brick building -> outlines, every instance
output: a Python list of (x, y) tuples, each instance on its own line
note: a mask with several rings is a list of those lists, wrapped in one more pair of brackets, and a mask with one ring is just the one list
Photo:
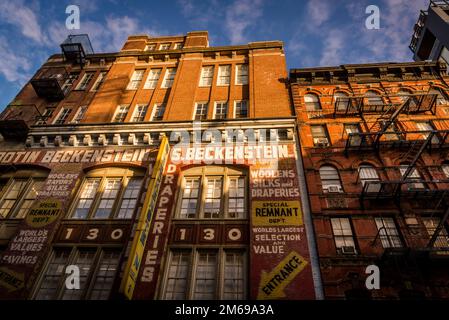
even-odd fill
[[(416, 62), (412, 63), (381, 63), (290, 70), (292, 100), (297, 114), (303, 163), (320, 262), (321, 275), (326, 299), (376, 298), (381, 299), (432, 298), (449, 298), (449, 280), (447, 276), (449, 239), (447, 229), (449, 210), (449, 164), (448, 160), (449, 132), (449, 87), (445, 64), (436, 62)], [(378, 265), (381, 275), (380, 290), (365, 290), (366, 269), (368, 265)]]
[[(301, 166), (298, 158), (295, 119), (290, 102), (284, 52), (282, 42), (257, 42), (238, 46), (210, 47), (207, 32), (190, 32), (186, 36), (152, 37), (144, 35), (130, 36), (120, 52), (94, 54), (87, 36), (71, 36), (61, 45), (62, 54), (51, 55), (0, 116), (0, 132), (3, 138), (0, 147), (0, 297), (12, 299), (223, 299), (268, 298), (311, 299), (320, 295), (319, 276), (313, 242), (310, 217), (301, 211), (301, 200), (307, 199), (298, 178)], [(66, 283), (66, 275), (76, 274), (78, 268), (80, 275), (80, 290), (71, 290)]]

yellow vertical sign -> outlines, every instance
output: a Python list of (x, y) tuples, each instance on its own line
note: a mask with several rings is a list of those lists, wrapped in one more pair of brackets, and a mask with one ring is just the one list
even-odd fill
[(150, 230), (150, 226), (159, 191), (163, 176), (163, 172), (167, 162), (170, 148), (169, 145), (168, 138), (164, 136), (161, 142), (159, 150), (153, 169), (150, 182), (147, 191), (142, 209), (139, 217), (138, 224), (134, 237), (131, 252), (129, 256), (121, 286), (121, 290), (128, 299), (132, 299), (134, 289), (136, 284), (140, 266), (143, 258), (143, 254)]

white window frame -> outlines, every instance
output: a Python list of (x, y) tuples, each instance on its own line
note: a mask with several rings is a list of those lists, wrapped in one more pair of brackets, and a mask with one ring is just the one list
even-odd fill
[[(234, 102), (234, 106), (233, 115), (234, 119), (243, 119), (248, 118), (249, 110), (249, 101), (247, 100), (239, 100)], [(245, 103), (246, 105), (246, 115), (244, 116), (237, 116), (237, 104), (240, 103)]]
[[(151, 116), (151, 121), (163, 121), (163, 118), (165, 114), (166, 108), (166, 103), (156, 103), (153, 108)], [(161, 119), (155, 119), (156, 114), (158, 110), (162, 105), (163, 107), (163, 111)]]
[(162, 72), (162, 68), (154, 68), (153, 70), (152, 68), (148, 74), (148, 75), (144, 85), (143, 89), (153, 89), (157, 88), (157, 85), (159, 81)]
[[(61, 109), (58, 114), (55, 118), (53, 122), (53, 124), (57, 124), (61, 125), (65, 123), (69, 117), (72, 111), (72, 109), (70, 108), (61, 108)], [(62, 123), (58, 123), (61, 122), (62, 120)]]
[[(213, 115), (213, 119), (220, 119), (224, 120), (228, 118), (229, 109), (229, 105), (228, 101), (216, 101), (214, 105)], [(217, 118), (217, 106), (220, 104), (225, 104), (226, 106), (226, 112), (224, 117), (222, 118)]]
[[(159, 46), (159, 50), (162, 51), (170, 50), (171, 43), (161, 43)], [(168, 49), (167, 47), (168, 44)]]
[(166, 68), (161, 88), (170, 88), (172, 87), (176, 76), (177, 70), (177, 68), (173, 67), (169, 67), (171, 68)]
[[(194, 108), (193, 120), (195, 120), (199, 121), (207, 119), (208, 114), (209, 104), (208, 102), (196, 102)], [(205, 106), (205, 112), (204, 117), (200, 119), (196, 119), (196, 118), (198, 114), (198, 106), (201, 106), (199, 105)]]
[(179, 50), (183, 48), (183, 46), (181, 42), (178, 42), (174, 44), (174, 50)]
[[(143, 122), (148, 111), (148, 104), (137, 104), (135, 107), (131, 120), (131, 122)], [(142, 116), (142, 111), (139, 111), (139, 108), (143, 108), (144, 111)]]
[(89, 84), (93, 78), (95, 74), (95, 72), (86, 72), (83, 76), (83, 78), (79, 82), (76, 87), (75, 90), (79, 90), (82, 91), (86, 90)]
[[(331, 165), (322, 165), (319, 170), (319, 175), (322, 186), (322, 189), (324, 193), (341, 193), (343, 192), (343, 188), (341, 178), (339, 172), (337, 168)], [(336, 190), (329, 190), (329, 187), (335, 187)], [(332, 175), (332, 176), (333, 177), (329, 178), (328, 177)], [(331, 174), (328, 173), (331, 172)]]
[(106, 77), (107, 73), (106, 71), (101, 71), (95, 82), (90, 91), (93, 92), (95, 92), (99, 90), (103, 84)]
[[(112, 122), (117, 122), (122, 123), (126, 120), (126, 116), (127, 118), (129, 112), (130, 106), (129, 104), (122, 104), (117, 107), (113, 117)], [(126, 108), (126, 112), (125, 115), (122, 120), (118, 121), (116, 119), (120, 112), (121, 114), (121, 108)]]
[[(231, 81), (232, 69), (232, 65), (219, 65), (218, 71), (217, 82), (217, 86), (229, 86)], [(224, 69), (228, 69), (228, 75), (223, 76)], [(228, 80), (224, 82), (221, 80), (226, 79)]]
[(136, 71), (135, 69), (130, 80), (128, 84), (127, 89), (129, 91), (133, 91), (138, 90), (144, 77), (145, 73), (146, 70), (142, 69), (137, 69)]
[(375, 217), (375, 223), (379, 234), (379, 238), (381, 242), (382, 248), (399, 248), (403, 247), (402, 239), (401, 238), (396, 224), (394, 218), (390, 217)]
[(71, 122), (72, 123), (80, 123), (81, 119), (82, 121), (87, 111), (88, 107), (87, 105), (83, 105), (85, 106), (80, 106), (76, 112), (76, 113)]
[(146, 46), (144, 50), (145, 51), (154, 51), (156, 49), (156, 45), (155, 43), (151, 43), (147, 45)]
[(330, 220), (332, 232), (333, 237), (335, 246), (338, 253), (343, 253), (341, 250), (345, 247), (350, 247), (354, 248), (354, 255), (356, 252), (356, 246), (354, 234), (352, 228), (351, 220), (346, 217), (341, 217), (339, 218), (331, 218)]
[(208, 87), (212, 86), (214, 74), (215, 72), (215, 66), (211, 65), (206, 65), (208, 66), (203, 66), (201, 70), (201, 73), (199, 85), (201, 87)]
[[(239, 64), (237, 65), (236, 66), (235, 85), (248, 85), (249, 81), (249, 68), (248, 64)], [(246, 74), (242, 74), (243, 65), (244, 66), (246, 66)], [(245, 79), (247, 80), (242, 80)]]

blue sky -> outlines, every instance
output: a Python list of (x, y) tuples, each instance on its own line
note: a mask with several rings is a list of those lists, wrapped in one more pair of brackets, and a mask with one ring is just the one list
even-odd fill
[[(428, 0), (228, 0), (179, 0), (173, 1), (141, 0), (0, 0), (0, 111), (9, 103), (50, 54), (59, 52), (59, 43), (70, 33), (89, 33), (95, 52), (117, 52), (129, 34), (169, 35), (183, 34), (195, 30), (209, 30), (210, 45), (217, 46), (267, 40), (282, 40), (285, 44), (288, 68), (295, 68), (371, 62), (400, 61), (410, 61), (412, 56), (408, 46), (420, 9), (427, 9)], [(80, 7), (81, 30), (75, 32), (65, 29), (66, 7), (74, 3)], [(366, 7), (373, 4), (380, 8), (380, 30), (370, 30), (365, 27), (365, 21), (368, 16), (365, 12)]]

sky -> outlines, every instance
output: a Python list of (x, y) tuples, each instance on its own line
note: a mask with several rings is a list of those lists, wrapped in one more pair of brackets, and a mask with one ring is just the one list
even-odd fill
[[(95, 53), (119, 51), (129, 34), (147, 34), (151, 36), (172, 35), (181, 35), (193, 30), (208, 30), (210, 46), (237, 45), (254, 41), (279, 40), (284, 42), (288, 68), (299, 68), (373, 62), (394, 62), (411, 61), (412, 54), (408, 47), (420, 10), (428, 8), (428, 0), (172, 0), (0, 0), (0, 111), (13, 100), (20, 90), (52, 53), (60, 53), (59, 44), (70, 34), (88, 33)], [(68, 16), (65, 9), (70, 5), (77, 5), (80, 10), (80, 30), (67, 30), (65, 22)], [(368, 5), (376, 5), (379, 9), (379, 29), (367, 29), (364, 23), (372, 12), (366, 13)]]

